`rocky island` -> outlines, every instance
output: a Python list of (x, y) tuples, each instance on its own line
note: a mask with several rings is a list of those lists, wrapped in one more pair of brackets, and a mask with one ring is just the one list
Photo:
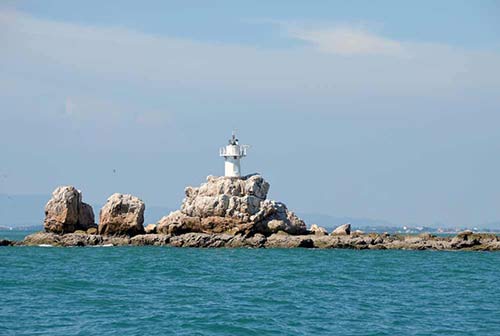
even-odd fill
[(314, 224), (309, 229), (302, 220), (283, 203), (267, 199), (270, 184), (259, 175), (254, 174), (241, 177), (207, 177), (207, 181), (198, 187), (186, 187), (185, 197), (179, 210), (173, 212), (160, 219), (158, 223), (144, 226), (144, 212), (146, 208), (144, 202), (132, 195), (112, 194), (99, 212), (99, 223), (95, 224), (95, 216), (91, 206), (83, 202), (81, 192), (72, 186), (63, 186), (55, 189), (45, 208), (44, 232), (33, 233), (20, 242), (0, 241), (0, 245), (33, 246), (138, 246), (146, 245), (182, 247), (271, 248), (329, 248), (374, 249), (447, 250), (500, 251), (500, 237), (493, 234), (483, 234), (466, 231), (460, 233), (454, 237), (438, 237), (430, 234), (412, 235), (394, 235), (356, 231), (351, 231), (351, 224), (345, 224), (328, 233), (327, 230)]
[(240, 160), (247, 155), (248, 145), (240, 145), (234, 131), (226, 146), (220, 148), (219, 155), (224, 158), (225, 176), (208, 176), (206, 182), (197, 187), (187, 187), (180, 209), (165, 216), (155, 224), (144, 225), (145, 203), (136, 196), (116, 193), (110, 196), (100, 211), (98, 225), (91, 206), (83, 202), (81, 192), (72, 186), (62, 186), (55, 189), (45, 208), (44, 231), (29, 235), (22, 242), (0, 241), (0, 246), (16, 245), (41, 246), (112, 246), (145, 245), (183, 247), (206, 247), (293, 248), (297, 247), (310, 248), (388, 249), (435, 250), (474, 250), (495, 251), (500, 250), (500, 238), (493, 234), (480, 234), (465, 230), (454, 237), (439, 237), (428, 234), (414, 236), (392, 235), (357, 231), (351, 232), (350, 224), (341, 225), (330, 233), (326, 229), (314, 224), (308, 229), (305, 222), (301, 219), (282, 202), (267, 199), (270, 184), (259, 174), (241, 176)]

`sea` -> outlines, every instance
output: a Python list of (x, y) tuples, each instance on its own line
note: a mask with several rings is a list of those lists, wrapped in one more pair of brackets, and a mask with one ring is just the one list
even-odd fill
[[(377, 250), (257, 249), (202, 249), (159, 247), (0, 247), (0, 335), (500, 335), (500, 253), (484, 252)], [(0, 239), (21, 236), (26, 233), (0, 232)]]

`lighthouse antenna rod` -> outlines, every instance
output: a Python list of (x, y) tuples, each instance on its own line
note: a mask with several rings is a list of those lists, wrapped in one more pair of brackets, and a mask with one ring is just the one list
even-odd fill
[(236, 133), (237, 129), (233, 129), (232, 133), (232, 137), (230, 141), (229, 142), (230, 145), (237, 145), (238, 138), (237, 140), (236, 137)]

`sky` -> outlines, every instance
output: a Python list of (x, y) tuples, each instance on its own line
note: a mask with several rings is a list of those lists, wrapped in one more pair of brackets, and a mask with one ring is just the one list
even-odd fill
[(251, 144), (248, 157), (242, 160), (243, 173), (259, 172), (271, 183), (270, 197), (284, 202), (295, 212), (383, 219), (402, 225), (454, 226), (487, 225), (500, 219), (500, 1), (314, 1), (83, 1), (2, 1), (0, 9), (0, 194), (48, 194), (59, 185), (75, 185), (88, 203), (101, 204), (114, 192), (135, 194), (151, 206), (180, 207), (185, 186), (202, 184), (207, 175), (223, 175), (223, 160), (217, 154), (235, 128), (242, 143)]

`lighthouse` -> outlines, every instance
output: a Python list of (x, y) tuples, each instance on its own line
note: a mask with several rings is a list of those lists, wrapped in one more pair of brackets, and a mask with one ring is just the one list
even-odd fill
[(225, 177), (241, 177), (240, 159), (246, 156), (249, 145), (240, 145), (238, 140), (234, 131), (233, 130), (232, 136), (228, 143), (225, 147), (220, 148), (219, 155), (224, 158), (225, 162)]

